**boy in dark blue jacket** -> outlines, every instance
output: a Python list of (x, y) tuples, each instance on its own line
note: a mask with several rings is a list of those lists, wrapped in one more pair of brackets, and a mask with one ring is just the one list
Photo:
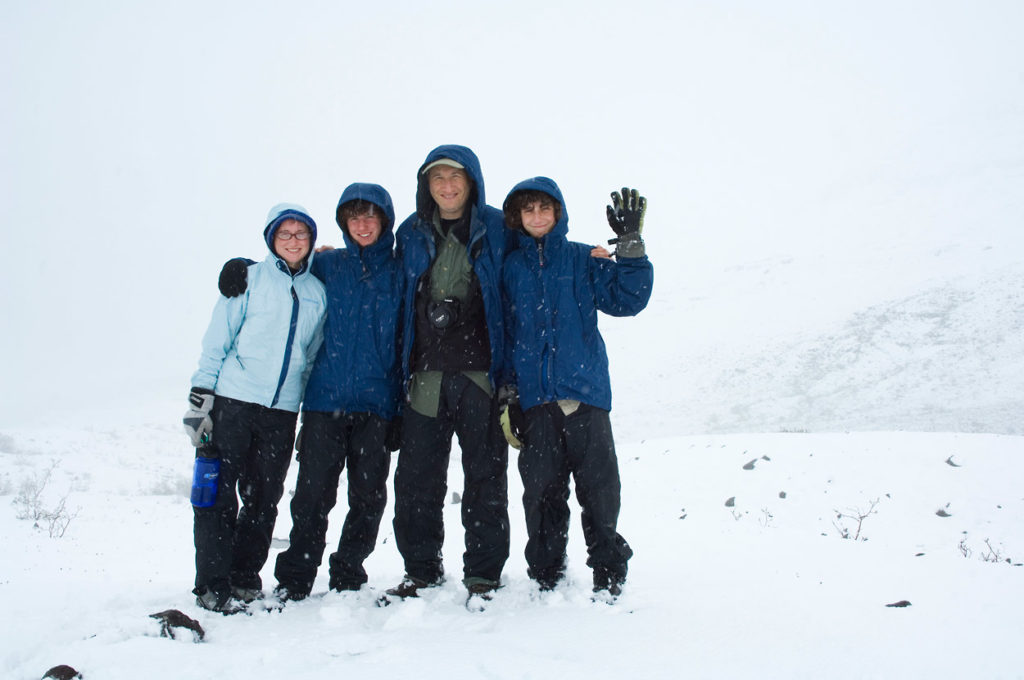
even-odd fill
[(653, 270), (640, 235), (646, 202), (634, 189), (613, 194), (613, 206), (608, 207), (608, 220), (618, 236), (615, 261), (604, 248), (567, 241), (567, 212), (559, 187), (549, 178), (535, 177), (516, 184), (502, 206), (507, 227), (518, 234), (519, 247), (506, 258), (503, 275), (508, 337), (505, 344), (516, 385), (500, 395), (506, 432), (512, 446), (522, 445), (519, 461), (528, 539), (525, 552), (529, 574), (543, 590), (553, 589), (565, 575), (569, 519), (569, 473), (574, 477), (595, 592), (607, 592), (613, 599), (621, 592), (632, 551), (617, 529), (620, 500), (620, 482), (609, 416), (611, 393), (607, 353), (596, 323), (598, 310), (614, 316), (633, 316), (645, 308), (652, 290)]
[(358, 590), (368, 579), (362, 563), (374, 548), (387, 498), (386, 484), (391, 458), (386, 442), (391, 421), (396, 418), (399, 399), (398, 331), (401, 305), (401, 275), (393, 253), (395, 215), (390, 194), (380, 185), (357, 183), (344, 189), (335, 213), (347, 247), (318, 253), (311, 271), (326, 287), (328, 309), (323, 345), (317, 355), (302, 403), (302, 426), (298, 447), (299, 472), (295, 494), (291, 502), (292, 527), (289, 548), (277, 556), (275, 573), (278, 583), (275, 593), (280, 601), (303, 599), (309, 594), (325, 549), (329, 513), (336, 503), (340, 473), (348, 467), (348, 510), (337, 551), (329, 557), (330, 588), (337, 591)]

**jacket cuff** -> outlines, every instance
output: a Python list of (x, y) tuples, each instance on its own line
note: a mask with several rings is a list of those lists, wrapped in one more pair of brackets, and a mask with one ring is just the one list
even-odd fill
[(621, 237), (618, 242), (615, 254), (617, 258), (639, 258), (645, 256), (646, 252), (644, 242), (638, 233), (632, 232)]

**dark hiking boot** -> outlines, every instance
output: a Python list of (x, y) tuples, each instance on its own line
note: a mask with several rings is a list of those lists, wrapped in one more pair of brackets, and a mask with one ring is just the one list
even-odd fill
[(401, 583), (394, 587), (387, 590), (386, 594), (403, 599), (410, 597), (418, 597), (419, 590), (439, 585), (439, 583), (432, 583), (410, 576), (406, 576)]
[(536, 579), (537, 586), (541, 592), (549, 592), (555, 590), (561, 582), (561, 579)]
[(395, 587), (387, 589), (384, 594), (378, 600), (378, 606), (386, 606), (395, 600), (402, 600), (413, 597), (419, 597), (419, 591), (423, 589), (439, 586), (442, 582), (440, 580), (432, 583), (413, 577), (406, 575), (402, 582)]
[(263, 589), (236, 587), (238, 586), (231, 586), (231, 596), (235, 599), (247, 604), (251, 603), (257, 600), (262, 600), (264, 597)]
[(469, 577), (464, 579), (464, 583), (470, 596), (479, 596), (486, 600), (492, 599), (494, 591), (501, 587), (500, 582), (490, 580), (479, 577)]
[(294, 602), (303, 600), (307, 598), (310, 593), (296, 588), (292, 588), (280, 584), (274, 589), (273, 594), (275, 598), (280, 604), (284, 604), (288, 602)]
[(226, 615), (230, 615), (247, 612), (247, 606), (242, 602), (232, 597), (230, 593), (216, 593), (212, 591), (206, 591), (196, 597), (196, 604), (201, 608)]
[(620, 596), (625, 582), (625, 575), (616, 574), (603, 569), (594, 569), (594, 579), (593, 594), (601, 596), (601, 598), (612, 602)]
[(490, 580), (479, 577), (469, 577), (463, 580), (468, 592), (465, 605), (467, 609), (472, 612), (484, 612), (492, 600), (494, 592), (501, 587), (500, 582)]
[(616, 598), (622, 594), (623, 584), (622, 583), (612, 582), (607, 587), (601, 588), (595, 586), (594, 591), (596, 593), (600, 593), (605, 592), (612, 597)]
[(330, 583), (330, 589), (336, 592), (340, 592), (359, 591), (363, 585), (359, 583), (339, 581)]
[(545, 592), (554, 590), (565, 578), (565, 571), (566, 559), (563, 554), (560, 566), (540, 569), (528, 568), (527, 575), (537, 583), (540, 591)]

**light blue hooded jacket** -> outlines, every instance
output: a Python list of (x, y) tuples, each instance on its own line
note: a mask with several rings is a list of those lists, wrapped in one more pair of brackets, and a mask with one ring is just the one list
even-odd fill
[[(198, 370), (192, 375), (191, 386), (213, 390), (216, 395), (297, 413), (314, 359), (323, 339), (323, 326), (327, 307), (324, 286), (310, 272), (316, 233), (316, 224), (302, 207), (292, 204), (279, 204), (270, 210), (263, 235), (271, 252), (266, 259), (248, 266), (246, 293), (234, 298), (219, 297), (210, 324), (204, 336)], [(292, 273), (287, 264), (273, 251), (274, 237), (277, 229), (285, 219), (296, 219), (311, 229), (310, 254), (298, 272)]]

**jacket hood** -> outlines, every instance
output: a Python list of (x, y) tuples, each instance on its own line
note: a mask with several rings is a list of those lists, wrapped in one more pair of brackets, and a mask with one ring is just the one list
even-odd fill
[(388, 191), (378, 184), (366, 183), (353, 183), (344, 189), (336, 207), (336, 221), (343, 235), (344, 240), (348, 248), (358, 250), (359, 246), (351, 238), (346, 224), (342, 222), (340, 211), (342, 205), (354, 200), (362, 200), (374, 204), (383, 212), (385, 218), (382, 222), (382, 229), (379, 239), (370, 248), (380, 245), (390, 250), (394, 242), (395, 213), (392, 199)]
[[(541, 176), (537, 176), (522, 181), (515, 185), (506, 197), (503, 203), (503, 211), (507, 216), (509, 203), (514, 194), (524, 191), (540, 191), (552, 197), (561, 207), (561, 215), (553, 228), (547, 236), (553, 235), (566, 237), (568, 232), (568, 212), (559, 187), (552, 179)], [(521, 239), (533, 240), (533, 238), (520, 228), (516, 233)]]
[(446, 158), (458, 162), (469, 176), (473, 183), (470, 200), (481, 215), (486, 204), (484, 183), (479, 161), (475, 153), (469, 147), (448, 144), (439, 146), (429, 153), (423, 163), (417, 171), (417, 199), (416, 203), (418, 216), (425, 221), (430, 222), (433, 218), (435, 203), (430, 194), (429, 185), (423, 173), (424, 168), (435, 161)]
[(276, 205), (269, 211), (264, 232), (264, 237), (270, 252), (276, 256), (273, 244), (276, 231), (282, 222), (288, 219), (294, 219), (305, 224), (311, 230), (310, 249), (311, 254), (314, 248), (317, 232), (315, 221), (301, 205), (289, 203), (281, 203)]

